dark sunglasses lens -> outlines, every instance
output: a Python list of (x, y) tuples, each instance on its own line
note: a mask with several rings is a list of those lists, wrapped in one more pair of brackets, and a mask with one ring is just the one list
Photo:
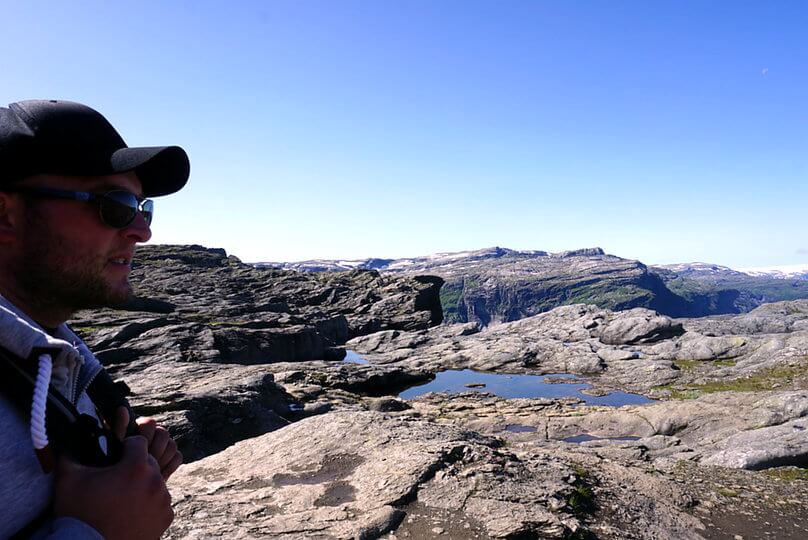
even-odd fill
[(154, 211), (153, 206), (153, 201), (149, 200), (145, 200), (142, 204), (141, 212), (147, 224), (147, 225), (151, 225), (152, 220)]
[(105, 223), (112, 227), (119, 228), (127, 227), (135, 218), (138, 207), (138, 201), (135, 195), (131, 193), (123, 191), (114, 191), (105, 194), (100, 201), (100, 211), (101, 217)]

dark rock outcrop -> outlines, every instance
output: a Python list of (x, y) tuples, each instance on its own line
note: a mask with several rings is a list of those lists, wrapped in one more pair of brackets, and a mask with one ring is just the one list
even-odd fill
[[(413, 330), (438, 324), (442, 321), (438, 294), (442, 282), (439, 278), (422, 276), (383, 276), (373, 270), (356, 270), (343, 273), (301, 273), (292, 271), (255, 267), (241, 263), (236, 257), (228, 257), (224, 250), (192, 246), (154, 245), (140, 248), (135, 258), (132, 278), (137, 294), (131, 305), (142, 308), (165, 302), (174, 306), (177, 312), (229, 323), (258, 319), (269, 325), (288, 326), (287, 317), (294, 317), (307, 323), (343, 315), (348, 323), (348, 335), (354, 336), (385, 329)], [(340, 342), (340, 335), (328, 336), (335, 342)]]
[[(383, 276), (369, 269), (337, 274), (302, 274), (292, 271), (252, 268), (221, 250), (192, 246), (145, 246), (138, 251), (132, 278), (137, 296), (121, 310), (96, 310), (78, 314), (70, 324), (82, 335), (115, 378), (125, 378), (132, 392), (130, 398), (140, 414), (156, 416), (170, 428), (187, 459), (193, 460), (220, 450), (241, 439), (276, 429), (303, 415), (303, 405), (273, 382), (268, 365), (316, 360), (329, 362), (342, 359), (346, 339), (381, 330), (420, 331), (442, 321), (438, 294), (442, 281), (434, 277)], [(378, 372), (373, 380), (381, 388), (416, 375)], [(355, 388), (358, 383), (344, 382), (344, 387)]]

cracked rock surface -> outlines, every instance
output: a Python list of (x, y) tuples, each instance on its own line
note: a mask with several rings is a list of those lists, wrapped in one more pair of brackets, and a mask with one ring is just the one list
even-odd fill
[(468, 431), (408, 418), (395, 418), (372, 412), (341, 412), (306, 419), (284, 429), (236, 444), (227, 450), (182, 468), (171, 480), (177, 518), (167, 537), (224, 536), (230, 538), (374, 538), (398, 527), (405, 516), (404, 510), (414, 501), (434, 512), (449, 511), (454, 519), (472, 524), (478, 533), (490, 538), (568, 538), (587, 529), (599, 530), (604, 538), (696, 538), (700, 522), (683, 511), (691, 501), (678, 489), (641, 472), (605, 463), (598, 477), (611, 478), (596, 487), (620, 507), (634, 506), (627, 514), (633, 522), (623, 522), (626, 512), (615, 521), (608, 511), (584, 524), (578, 516), (584, 501), (575, 502), (583, 486), (600, 481), (589, 477), (593, 459), (583, 465), (563, 454), (540, 448), (503, 448), (497, 440)]

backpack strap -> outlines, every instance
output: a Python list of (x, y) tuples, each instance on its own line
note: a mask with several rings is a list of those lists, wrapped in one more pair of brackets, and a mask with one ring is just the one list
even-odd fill
[(124, 382), (114, 382), (106, 370), (102, 369), (96, 374), (86, 391), (89, 396), (105, 420), (113, 419), (117, 413), (117, 409), (122, 406), (128, 410), (129, 420), (126, 431), (126, 436), (139, 435), (139, 429), (136, 423), (136, 415), (130, 404), (125, 396), (129, 394), (129, 389)]
[[(48, 391), (46, 413), (48, 437), (56, 453), (65, 453), (83, 465), (94, 466), (108, 466), (118, 462), (122, 453), (122, 444), (110, 430), (97, 424), (95, 419), (88, 415), (80, 413), (72, 403), (51, 387)], [(42, 354), (50, 354), (54, 357), (58, 350), (37, 348), (32, 351), (32, 356), (27, 360), (22, 359), (4, 348), (0, 347), (0, 390), (14, 404), (25, 419), (30, 419), (30, 410), (36, 378), (33, 368), (37, 365), (35, 359)]]
[[(79, 412), (74, 405), (59, 392), (50, 387), (48, 391), (46, 420), (49, 440), (57, 453), (63, 452), (85, 465), (96, 466), (107, 466), (116, 463), (122, 455), (122, 444), (110, 430), (100, 426), (96, 420), (90, 416)], [(49, 354), (53, 358), (59, 353), (59, 349), (35, 348), (27, 361), (0, 346), (0, 392), (14, 404), (23, 418), (30, 419), (32, 398), (36, 377), (34, 369), (37, 364), (36, 359), (42, 354)], [(100, 402), (101, 417), (112, 418), (117, 407), (121, 405), (129, 407), (130, 421), (127, 434), (132, 434), (132, 429), (137, 430), (134, 413), (126, 400), (106, 371), (101, 370), (86, 391), (94, 403)], [(10, 537), (10, 540), (27, 540), (51, 518), (51, 506)]]

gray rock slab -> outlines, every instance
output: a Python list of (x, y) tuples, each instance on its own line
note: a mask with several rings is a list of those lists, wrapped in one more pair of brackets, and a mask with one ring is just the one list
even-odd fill
[[(398, 508), (417, 498), (420, 486), (439, 476), (451, 487), (457, 510), (481, 520), (492, 537), (504, 537), (516, 531), (539, 532), (546, 537), (561, 538), (580, 527), (579, 521), (560, 504), (573, 490), (566, 480), (572, 472), (563, 461), (546, 456), (529, 468), (509, 454), (498, 452), (496, 441), (469, 432), (422, 421), (389, 418), (377, 413), (346, 412), (321, 415), (254, 439), (245, 440), (220, 453), (181, 468), (169, 483), (175, 502), (176, 519), (167, 538), (226, 536), (234, 538), (270, 537), (275, 538), (373, 538), (397, 526), (402, 516)], [(456, 493), (474, 493), (474, 497), (463, 503)], [(445, 504), (440, 500), (425, 497), (426, 504)]]
[[(307, 419), (277, 431), (238, 443), (225, 451), (183, 467), (170, 480), (176, 518), (166, 538), (377, 538), (388, 531), (395, 531), (410, 508), (416, 505), (421, 513), (450, 515), (455, 523), (471, 523), (488, 538), (568, 538), (597, 531), (602, 538), (699, 539), (700, 521), (684, 512), (692, 502), (674, 483), (632, 466), (619, 455), (619, 460), (598, 457), (581, 449), (563, 453), (554, 445), (520, 444), (503, 447), (501, 441), (460, 428), (416, 418), (393, 417), (371, 412), (338, 412)], [(608, 511), (593, 513), (589, 501), (592, 497)]]
[(789, 465), (803, 467), (808, 467), (808, 419), (803, 418), (778, 425), (737, 433), (727, 438), (720, 444), (721, 450), (703, 459), (704, 465), (717, 465), (726, 467), (756, 470)]

